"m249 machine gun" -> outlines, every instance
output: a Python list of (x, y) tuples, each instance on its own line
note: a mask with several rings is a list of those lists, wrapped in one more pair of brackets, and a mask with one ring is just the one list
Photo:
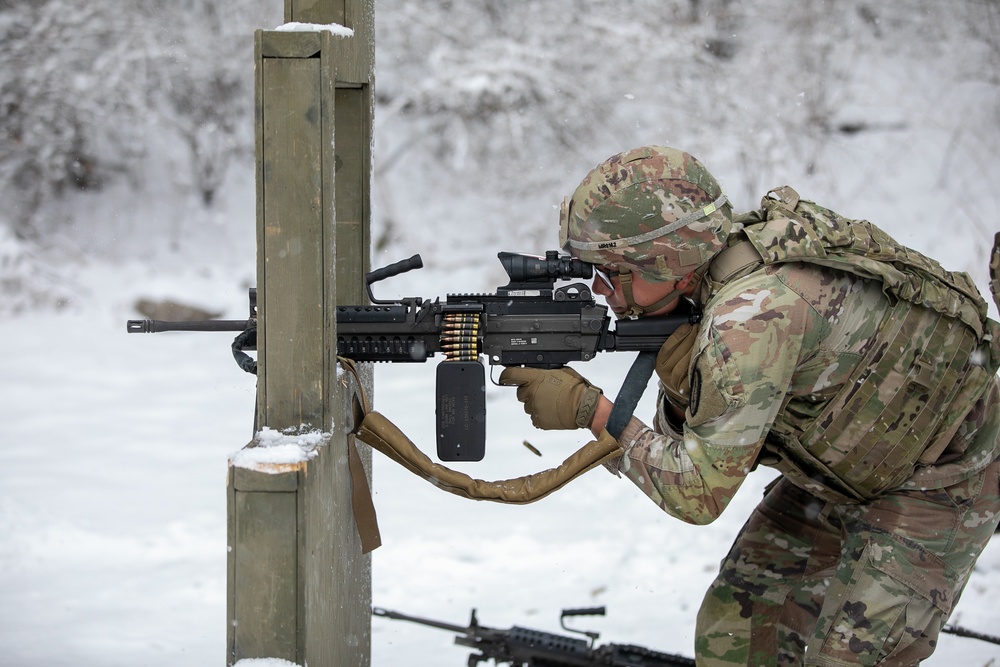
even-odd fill
[[(557, 287), (557, 281), (592, 277), (592, 266), (553, 250), (542, 256), (503, 252), (497, 254), (510, 282), (492, 294), (452, 294), (431, 300), (409, 297), (393, 300), (375, 299), (371, 284), (424, 266), (419, 255), (367, 273), (364, 278), (370, 304), (338, 306), (336, 314), (337, 355), (358, 362), (424, 362), (439, 353), (445, 358), (436, 368), (437, 454), (442, 461), (479, 461), (485, 456), (485, 417), (486, 411), (484, 355), (490, 365), (556, 368), (574, 361), (589, 361), (602, 351), (633, 351), (646, 360), (645, 377), (625, 380), (607, 430), (616, 437), (629, 419), (652, 371), (652, 362), (666, 338), (685, 322), (696, 323), (701, 315), (694, 303), (685, 300), (677, 310), (664, 316), (619, 320), (613, 329), (607, 306), (597, 304), (588, 285), (580, 281)], [(233, 344), (233, 353), (242, 369), (255, 373), (256, 363), (243, 350), (256, 348), (255, 289), (251, 289), (251, 310), (249, 319), (179, 323), (150, 320), (129, 320), (128, 333), (152, 333), (166, 331), (241, 331)]]
[(468, 627), (412, 616), (376, 607), (371, 610), (374, 616), (416, 623), (456, 633), (455, 644), (476, 650), (468, 656), (467, 667), (474, 667), (492, 660), (496, 665), (507, 664), (514, 667), (691, 667), (696, 664), (692, 658), (664, 653), (638, 646), (610, 643), (594, 648), (598, 633), (567, 628), (564, 620), (569, 617), (587, 615), (605, 615), (605, 607), (562, 610), (560, 625), (567, 631), (585, 635), (589, 640), (515, 626), (505, 630), (495, 629), (479, 625), (474, 609)]

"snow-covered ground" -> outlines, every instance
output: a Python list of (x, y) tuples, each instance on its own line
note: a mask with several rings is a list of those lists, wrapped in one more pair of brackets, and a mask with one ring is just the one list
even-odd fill
[[(225, 480), (227, 458), (251, 438), (255, 381), (232, 363), (228, 334), (127, 335), (124, 327), (133, 298), (156, 291), (163, 274), (149, 266), (85, 267), (77, 278), (84, 297), (68, 313), (35, 312), (0, 321), (0, 422), (3, 435), (0, 468), (0, 665), (15, 667), (207, 666), (224, 664), (226, 535)], [(559, 632), (558, 613), (564, 607), (607, 605), (607, 618), (579, 619), (573, 626), (602, 632), (602, 641), (638, 643), (662, 650), (691, 654), (694, 613), (719, 561), (770, 475), (765, 471), (751, 477), (732, 508), (716, 524), (690, 527), (663, 514), (631, 485), (598, 469), (535, 505), (516, 507), (471, 502), (443, 493), (375, 453), (374, 488), (384, 545), (373, 553), (373, 602), (378, 606), (464, 625), (473, 606), (483, 624), (493, 627), (525, 626)], [(546, 433), (533, 430), (510, 390), (490, 386), (487, 460), (463, 468), (481, 478), (504, 478), (554, 465), (584, 441), (580, 433)], [(376, 404), (426, 449), (433, 442), (432, 367), (381, 365), (376, 374)], [(372, 625), (372, 663), (375, 667), (462, 665), (467, 654), (443, 631), (377, 618)], [(994, 634), (1000, 626), (1000, 544), (993, 543), (983, 555), (953, 621)], [(246, 309), (244, 287), (221, 272), (181, 272), (170, 279), (173, 289), (203, 302), (228, 304), (226, 317), (240, 317)], [(945, 636), (931, 665), (995, 665), (1000, 648), (973, 640)], [(612, 391), (624, 374), (621, 359), (607, 356), (578, 369)], [(520, 444), (526, 438), (544, 452), (540, 459)], [(440, 293), (450, 288), (441, 276)]]

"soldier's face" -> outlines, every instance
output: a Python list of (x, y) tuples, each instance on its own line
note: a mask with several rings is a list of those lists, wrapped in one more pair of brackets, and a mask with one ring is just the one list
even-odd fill
[[(622, 287), (619, 274), (611, 267), (595, 267), (595, 276), (592, 287), (593, 292), (603, 297), (611, 310), (618, 316), (624, 315), (629, 309)], [(646, 281), (640, 274), (633, 273), (632, 284), (633, 297), (637, 306), (647, 306), (655, 303), (674, 291), (677, 287), (677, 281), (657, 283)], [(644, 314), (648, 316), (652, 316), (665, 314), (676, 309), (681, 301), (675, 300), (657, 311)]]

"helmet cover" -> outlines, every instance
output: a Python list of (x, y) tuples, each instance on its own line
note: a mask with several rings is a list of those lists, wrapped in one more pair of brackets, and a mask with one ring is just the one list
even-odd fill
[(677, 281), (707, 262), (723, 247), (732, 230), (732, 209), (718, 183), (702, 163), (688, 153), (669, 147), (649, 146), (619, 153), (595, 167), (579, 185), (563, 211), (561, 245), (573, 255), (588, 263), (629, 268), (651, 282)]

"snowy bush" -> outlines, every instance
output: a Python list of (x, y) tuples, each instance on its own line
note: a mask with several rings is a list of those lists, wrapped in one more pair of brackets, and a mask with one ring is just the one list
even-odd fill
[(73, 296), (73, 285), (57, 268), (53, 267), (49, 259), (42, 256), (33, 242), (17, 238), (10, 229), (0, 225), (0, 314), (8, 315), (41, 308), (61, 309), (69, 305)]
[(178, 141), (188, 149), (190, 167), (178, 177), (182, 185), (210, 205), (234, 154), (252, 155), (252, 22), (260, 13), (261, 0), (234, 0), (223, 7), (218, 3), (195, 1), (164, 3), (147, 0), (131, 3), (102, 0), (79, 3), (66, 0), (9, 0), (0, 4), (0, 56), (5, 64), (0, 73), (0, 191), (7, 204), (16, 236), (39, 240), (62, 224), (43, 217), (43, 203), (73, 190), (97, 191), (111, 181), (126, 180), (138, 191), (146, 172), (146, 161), (163, 160), (162, 145)]

